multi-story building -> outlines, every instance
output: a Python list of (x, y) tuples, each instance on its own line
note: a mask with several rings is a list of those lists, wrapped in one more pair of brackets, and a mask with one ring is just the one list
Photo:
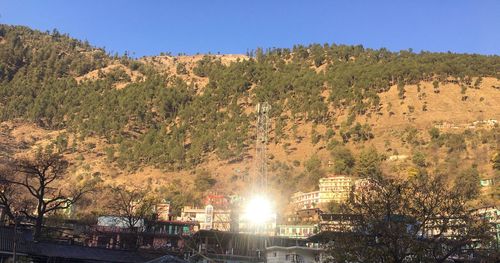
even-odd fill
[(232, 231), (244, 234), (254, 234), (272, 236), (276, 236), (277, 220), (277, 214), (272, 211), (267, 211), (271, 213), (266, 214), (261, 211), (255, 211), (255, 213), (251, 213), (240, 211), (233, 214), (233, 226), (231, 230)]
[(283, 237), (294, 238), (304, 239), (309, 237), (315, 234), (318, 230), (318, 226), (315, 224), (303, 224), (291, 225), (285, 224), (287, 225), (278, 225), (277, 228), (277, 236)]
[[(293, 246), (304, 247), (307, 241), (303, 239), (292, 239), (284, 237), (270, 236), (259, 234), (204, 230), (201, 230), (193, 235), (192, 239), (191, 247), (196, 248), (193, 254), (188, 254), (189, 262), (206, 263), (210, 262), (231, 263), (237, 263), (282, 262), (286, 262), (281, 259), (281, 254), (270, 252), (274, 259), (266, 259), (266, 255), (267, 249), (278, 246), (290, 251), (290, 254), (297, 254), (294, 249), (286, 249)], [(293, 260), (290, 255), (287, 259)], [(290, 262), (301, 262), (299, 261), (287, 261)]]
[(318, 227), (319, 232), (340, 232), (349, 231), (353, 229), (358, 226), (360, 217), (358, 215), (348, 214), (323, 214), (319, 217), (321, 218)]
[(155, 205), (155, 210), (157, 218), (160, 221), (168, 221), (171, 219), (170, 208), (170, 203), (164, 200), (160, 203)]
[(256, 234), (263, 234), (273, 236), (276, 234), (276, 228), (277, 216), (274, 211), (268, 211), (269, 214), (263, 216), (262, 212), (257, 209), (252, 213), (247, 212), (239, 209), (218, 209), (211, 205), (208, 205), (203, 208), (199, 208), (187, 206), (184, 207), (181, 212), (181, 216), (176, 219), (180, 221), (198, 222), (201, 230), (210, 230), (229, 231), (241, 233)]
[(473, 211), (473, 214), (477, 215), (484, 219), (488, 221), (491, 226), (490, 230), (492, 234), (495, 238), (495, 247), (497, 250), (500, 249), (500, 211), (497, 207), (493, 206), (494, 207), (486, 207), (477, 209)]
[(145, 248), (161, 249), (176, 250), (180, 250), (184, 248), (184, 239), (199, 229), (197, 222), (163, 221), (149, 221), (141, 219), (136, 222), (133, 228), (129, 227), (127, 220), (123, 217), (107, 216), (102, 216), (98, 218), (98, 224), (87, 229), (87, 238), (85, 242), (87, 246), (115, 249), (130, 249), (139, 246)]
[(294, 193), (291, 198), (292, 199), (292, 203), (297, 207), (301, 209), (307, 209), (316, 207), (319, 204), (320, 200), (320, 193), (319, 191), (316, 191), (312, 192), (306, 192), (308, 193), (298, 192)]
[(323, 214), (323, 212), (321, 209), (317, 208), (312, 208), (310, 209), (302, 209), (295, 212), (295, 219), (299, 222), (308, 222), (308, 223), (312, 222), (316, 223), (319, 222), (321, 214)]
[(231, 210), (214, 209), (212, 205), (208, 205), (203, 208), (199, 208), (187, 206), (184, 207), (181, 212), (181, 216), (176, 219), (183, 221), (197, 221), (200, 225), (200, 229), (211, 230), (230, 231), (231, 227)]
[(298, 263), (296, 262), (305, 263), (310, 263), (323, 262), (322, 257), (323, 249), (319, 248), (314, 248), (303, 246), (291, 246), (287, 247), (279, 246), (272, 246), (267, 248), (266, 249), (266, 262), (271, 263), (281, 263), (285, 262)]
[(352, 177), (346, 176), (332, 176), (328, 177), (319, 179), (320, 198), (319, 203), (323, 203), (334, 202), (340, 203), (346, 201), (348, 198), (352, 188), (353, 181)]
[(291, 198), (291, 202), (295, 207), (299, 209), (303, 209), (314, 208), (331, 202), (335, 202), (340, 203), (346, 201), (352, 188), (353, 182), (352, 177), (346, 176), (328, 176), (330, 177), (321, 178), (319, 181), (319, 191), (307, 192), (308, 193), (298, 192), (293, 194)]

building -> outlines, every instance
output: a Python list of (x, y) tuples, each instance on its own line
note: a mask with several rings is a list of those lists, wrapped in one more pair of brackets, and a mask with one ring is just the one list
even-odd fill
[[(235, 219), (233, 225), (232, 231), (244, 234), (256, 234), (270, 236), (275, 236), (277, 229), (277, 216), (274, 212), (273, 214), (268, 215), (265, 219), (260, 222), (256, 222), (251, 218), (247, 218), (244, 216), (240, 216), (234, 215)], [(259, 221), (261, 220), (256, 220)]]
[(210, 230), (229, 231), (242, 233), (255, 234), (257, 233), (272, 236), (276, 234), (276, 227), (277, 217), (275, 213), (270, 214), (266, 216), (265, 220), (256, 224), (252, 215), (249, 215), (238, 209), (229, 210), (223, 209), (216, 209), (213, 205), (208, 205), (203, 208), (199, 208), (187, 206), (184, 207), (181, 212), (181, 216), (176, 219), (180, 221), (198, 222), (201, 230)]
[(292, 195), (291, 199), (291, 203), (298, 208), (302, 209), (306, 209), (315, 208), (320, 202), (320, 191), (315, 191), (311, 192), (307, 192), (305, 193), (301, 192), (297, 192)]
[(224, 195), (212, 194), (208, 194), (204, 199), (204, 204), (207, 205), (212, 205), (215, 209), (219, 209), (228, 210), (230, 207), (230, 202), (226, 196)]
[(320, 219), (321, 217), (318, 227), (319, 232), (343, 232), (347, 230), (351, 230), (358, 225), (359, 220), (361, 216), (349, 214), (328, 214), (324, 213), (326, 214), (321, 214)]
[(319, 179), (320, 198), (319, 203), (324, 203), (335, 202), (339, 203), (343, 202), (347, 200), (352, 189), (353, 179), (348, 176), (332, 176), (328, 177)]
[[(71, 199), (62, 198), (58, 198), (58, 199), (52, 201), (52, 199), (48, 198), (44, 198), (44, 202), (51, 202), (55, 201), (59, 203), (60, 202), (61, 202), (60, 209), (57, 209), (50, 212), (45, 215), (45, 216), (52, 215), (56, 215), (61, 216), (67, 218), (71, 218), (76, 212), (76, 208), (75, 204), (71, 201)], [(34, 209), (32, 214), (37, 214), (36, 209)]]
[[(99, 216), (97, 221), (97, 225), (100, 226), (106, 227), (127, 228), (131, 227), (135, 228), (140, 229), (144, 228), (144, 220), (142, 219), (135, 219), (129, 222), (127, 218), (126, 217), (112, 216)], [(135, 225), (131, 226), (130, 225), (131, 223)]]
[(355, 200), (360, 200), (365, 193), (370, 193), (371, 190), (376, 186), (375, 182), (371, 179), (367, 178), (361, 178), (363, 179), (358, 179), (354, 182), (352, 191), (353, 193), (352, 198)]
[(179, 252), (184, 251), (186, 247), (185, 244), (186, 240), (199, 230), (199, 225), (195, 222), (167, 221), (158, 221), (156, 222), (148, 222), (145, 230), (142, 234), (143, 249), (144, 248), (161, 249), (170, 251)]
[[(154, 252), (131, 250), (118, 250), (95, 247), (90, 247), (67, 243), (45, 241), (34, 241), (32, 231), (25, 228), (20, 228), (16, 231), (11, 227), (0, 227), (0, 262), (13, 262), (14, 242), (16, 249), (16, 262), (46, 262), (59, 263), (72, 262), (101, 263), (105, 262), (128, 263), (144, 262), (149, 261), (164, 255)], [(180, 258), (177, 262), (183, 262)]]
[(277, 225), (276, 234), (278, 236), (284, 237), (304, 239), (309, 237), (318, 232), (318, 224), (320, 221), (320, 217), (323, 212), (318, 208), (311, 208), (309, 209), (304, 209), (295, 211), (293, 215), (289, 215), (286, 220), (286, 223)]
[(321, 209), (317, 208), (314, 208), (310, 209), (304, 209), (296, 211), (297, 219), (301, 220), (299, 221), (316, 222), (320, 220), (321, 213), (322, 215), (323, 213), (323, 211)]
[(284, 225), (278, 225), (277, 228), (277, 236), (282, 237), (294, 238), (303, 239), (307, 238), (317, 233), (318, 229), (318, 225), (316, 224), (305, 224), (291, 225), (288, 224)]
[(181, 212), (181, 216), (176, 219), (179, 221), (194, 221), (200, 223), (200, 229), (208, 230), (212, 230), (229, 231), (231, 228), (231, 211), (223, 209), (215, 209), (212, 205), (208, 205), (203, 208), (199, 208), (187, 206), (183, 207)]
[(473, 211), (473, 213), (488, 221), (489, 222), (491, 226), (491, 230), (490, 230), (495, 237), (495, 243), (494, 245), (496, 250), (500, 249), (500, 211), (497, 207), (491, 206), (493, 207), (486, 207), (477, 209)]
[(275, 246), (279, 247), (306, 246), (306, 240), (293, 239), (282, 237), (248, 234), (210, 230), (201, 230), (192, 236), (191, 243), (191, 247), (198, 250), (189, 257), (189, 262), (214, 262), (227, 263), (266, 262), (266, 248)]
[(111, 249), (134, 249), (138, 244), (139, 233), (143, 232), (145, 228), (144, 219), (136, 219), (133, 223), (133, 227), (129, 227), (129, 223), (124, 217), (112, 216), (100, 216), (98, 219), (97, 225), (91, 227), (88, 231), (88, 238), (85, 243), (90, 247), (97, 247)]
[(292, 195), (291, 199), (291, 203), (298, 209), (306, 209), (320, 207), (325, 205), (331, 202), (341, 203), (347, 200), (352, 189), (354, 181), (352, 177), (346, 176), (337, 175), (323, 178), (319, 179), (319, 191), (307, 192), (308, 193), (298, 192)]
[(171, 219), (170, 208), (170, 203), (164, 200), (160, 203), (155, 205), (155, 210), (157, 218), (160, 221), (168, 221)]
[(170, 251), (182, 251), (184, 248), (185, 239), (191, 236), (199, 229), (199, 225), (195, 222), (167, 221), (157, 221), (139, 220), (134, 228), (130, 228), (115, 217), (98, 217), (98, 225), (91, 227), (87, 233), (89, 238), (85, 242), (88, 247), (96, 247), (112, 249), (133, 249), (137, 247), (148, 249), (162, 249)]
[(481, 179), (480, 181), (480, 185), (483, 187), (489, 187), (494, 185), (494, 179), (492, 178), (487, 178), (485, 179)]
[(321, 209), (317, 208), (309, 208), (307, 209), (302, 209), (295, 211), (294, 211), (293, 215), (288, 215), (286, 220), (288, 224), (300, 223), (302, 224), (306, 223), (309, 224), (314, 223), (318, 223), (320, 220), (320, 215), (324, 213)]
[(500, 210), (497, 208), (493, 206), (489, 207), (485, 207), (477, 209), (474, 210), (473, 213), (474, 214), (478, 215), (485, 219), (486, 219), (490, 222), (495, 223), (499, 223), (500, 225)]
[(324, 249), (318, 248), (314, 248), (302, 246), (280, 247), (282, 246), (271, 246), (266, 249), (266, 263), (280, 263), (284, 262), (305, 263), (313, 263), (322, 262), (321, 255)]

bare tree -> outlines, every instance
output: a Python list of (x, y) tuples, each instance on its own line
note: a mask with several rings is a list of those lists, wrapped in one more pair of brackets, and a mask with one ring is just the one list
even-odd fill
[(68, 165), (67, 161), (63, 159), (62, 155), (48, 152), (38, 152), (34, 158), (26, 158), (15, 160), (14, 165), (0, 176), (0, 204), (6, 208), (6, 213), (12, 220), (14, 211), (18, 212), (28, 219), (33, 221), (35, 225), (34, 234), (34, 239), (39, 239), (42, 233), (42, 229), (44, 222), (44, 217), (49, 213), (69, 208), (86, 193), (90, 191), (89, 186), (84, 186), (67, 189), (60, 186), (65, 178)]
[[(7, 183), (6, 179), (10, 177), (7, 174), (11, 171), (7, 170), (2, 170), (4, 171), (0, 171), (0, 205), (3, 211), (3, 215), (7, 216), (12, 222), (15, 218), (15, 212), (18, 208), (22, 206), (19, 199), (14, 197), (17, 191), (15, 185)], [(0, 220), (4, 220), (1, 217)]]
[(156, 203), (154, 198), (152, 196), (148, 196), (148, 191), (135, 188), (133, 189), (128, 189), (122, 186), (111, 187), (112, 197), (111, 202), (108, 206), (109, 211), (115, 216), (118, 217), (121, 222), (125, 224), (127, 228), (133, 232), (137, 232), (139, 223), (153, 214), (153, 209)]
[(450, 186), (444, 176), (432, 176), (423, 173), (408, 179), (400, 180), (378, 177), (369, 179), (353, 193), (351, 199), (343, 208), (343, 213), (353, 215), (355, 219), (343, 224), (344, 228), (338, 233), (332, 237), (332, 242), (326, 247), (332, 262), (444, 262), (453, 256), (459, 255), (465, 248), (474, 249), (480, 242), (484, 247), (491, 239), (491, 226), (485, 221), (471, 213), (467, 205), (468, 197), (461, 191), (457, 190), (457, 186)]

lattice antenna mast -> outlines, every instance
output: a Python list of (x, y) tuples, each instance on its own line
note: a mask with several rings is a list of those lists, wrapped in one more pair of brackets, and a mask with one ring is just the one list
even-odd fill
[(266, 192), (267, 190), (268, 179), (267, 176), (267, 152), (268, 136), (269, 122), (269, 118), (268, 114), (271, 108), (271, 106), (266, 102), (256, 104), (257, 122), (256, 150), (257, 181), (256, 185), (260, 191)]

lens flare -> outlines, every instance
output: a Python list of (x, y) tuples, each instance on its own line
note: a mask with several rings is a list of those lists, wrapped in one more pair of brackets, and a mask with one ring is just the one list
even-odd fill
[(264, 224), (273, 218), (274, 213), (271, 202), (267, 198), (263, 196), (256, 196), (251, 198), (247, 204), (244, 212), (244, 216), (247, 221), (248, 222), (255, 225), (260, 225)]

